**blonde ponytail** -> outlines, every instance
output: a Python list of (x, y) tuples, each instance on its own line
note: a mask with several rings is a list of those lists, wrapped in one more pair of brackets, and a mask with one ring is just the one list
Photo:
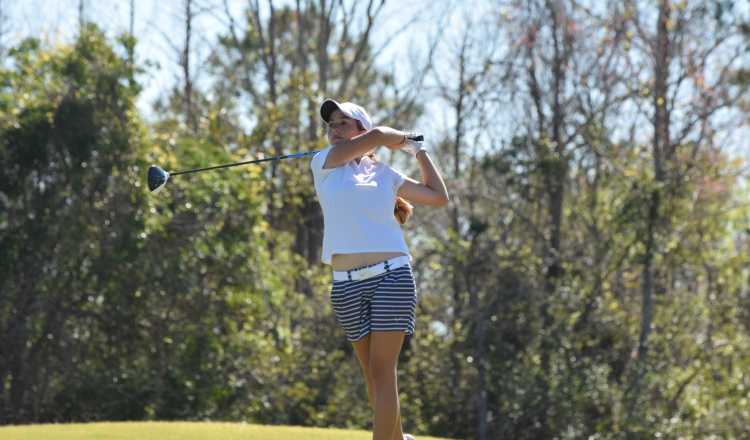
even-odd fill
[(402, 198), (397, 196), (394, 210), (394, 214), (396, 218), (400, 225), (405, 224), (412, 214), (413, 209), (412, 205)]

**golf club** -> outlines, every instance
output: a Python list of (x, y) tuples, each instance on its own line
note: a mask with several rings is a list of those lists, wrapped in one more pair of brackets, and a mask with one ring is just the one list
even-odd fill
[[(266, 158), (246, 161), (229, 164), (208, 167), (184, 171), (174, 172), (168, 172), (157, 166), (153, 165), (148, 168), (148, 188), (152, 194), (156, 194), (160, 192), (166, 184), (170, 177), (176, 175), (193, 173), (197, 172), (217, 169), (237, 166), (264, 162), (278, 160), (302, 157), (313, 155), (319, 151), (312, 151), (308, 152), (292, 154)], [(410, 139), (420, 142), (424, 140), (424, 135), (418, 135)]]

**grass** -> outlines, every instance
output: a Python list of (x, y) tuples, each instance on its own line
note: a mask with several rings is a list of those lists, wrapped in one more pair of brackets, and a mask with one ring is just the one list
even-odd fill
[[(7, 440), (155, 440), (371, 440), (372, 434), (366, 431), (356, 430), (255, 425), (234, 423), (200, 422), (105, 422), (103, 423), (32, 425), (0, 427), (0, 439)], [(443, 440), (433, 437), (419, 436), (417, 440)]]

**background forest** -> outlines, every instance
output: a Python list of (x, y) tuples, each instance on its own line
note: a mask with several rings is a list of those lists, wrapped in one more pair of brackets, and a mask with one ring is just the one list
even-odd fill
[[(83, 0), (76, 35), (58, 42), (39, 37), (2, 39), (0, 77), (0, 424), (130, 420), (221, 420), (254, 423), (368, 428), (370, 411), (358, 363), (329, 306), (330, 269), (319, 262), (323, 223), (306, 158), (175, 177), (157, 197), (145, 188), (149, 164), (173, 171), (325, 148), (324, 126), (316, 111), (325, 98), (362, 103), (377, 124), (421, 132), (450, 189), (451, 204), (439, 209), (418, 207), (405, 228), (420, 292), (417, 332), (403, 348), (399, 382), (406, 431), (460, 439), (748, 438), (750, 427), (750, 198), (748, 2), (727, 0), (681, 1), (490, 0), (483, 2), (427, 2), (399, 15), (396, 1), (249, 0), (236, 17), (222, 0), (172, 0), (177, 25), (163, 32), (169, 37), (174, 81), (145, 107), (140, 99), (156, 66), (140, 57), (138, 35), (110, 32), (85, 16)], [(407, 154), (382, 150), (380, 159), (418, 177), (418, 166)], [(196, 35), (195, 22), (203, 13), (224, 18), (216, 35)], [(386, 44), (397, 45), (399, 55), (386, 59)]]

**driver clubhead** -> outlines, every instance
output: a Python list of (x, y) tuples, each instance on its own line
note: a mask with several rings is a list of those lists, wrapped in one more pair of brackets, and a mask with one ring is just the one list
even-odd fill
[(151, 166), (148, 171), (148, 185), (149, 189), (152, 194), (158, 194), (161, 190), (166, 184), (169, 178), (169, 173), (165, 171), (161, 168), (156, 166)]

